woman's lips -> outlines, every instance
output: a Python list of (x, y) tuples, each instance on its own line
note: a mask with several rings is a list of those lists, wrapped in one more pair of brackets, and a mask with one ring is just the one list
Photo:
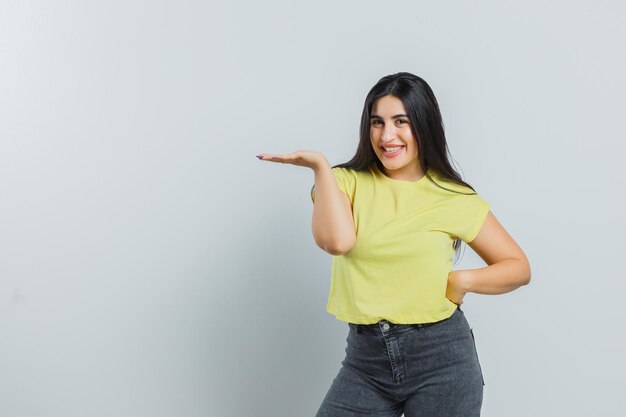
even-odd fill
[(381, 147), (383, 156), (387, 158), (394, 158), (401, 154), (403, 151), (405, 147), (401, 145), (400, 149), (397, 150), (393, 152), (387, 152), (383, 147), (382, 149)]

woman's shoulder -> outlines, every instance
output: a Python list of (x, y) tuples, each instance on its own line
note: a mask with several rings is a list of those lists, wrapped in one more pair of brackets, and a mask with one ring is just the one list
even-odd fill
[(438, 188), (443, 192), (447, 191), (436, 186), (444, 187), (444, 188), (449, 190), (454, 193), (471, 194), (475, 194), (475, 191), (470, 187), (466, 185), (460, 183), (450, 178), (444, 176), (438, 172), (434, 170), (430, 170), (432, 179), (438, 184), (434, 186)]
[(372, 176), (372, 170), (367, 168), (358, 170), (354, 168), (348, 167), (338, 166), (334, 166), (336, 167), (332, 167), (332, 170), (335, 175), (339, 175), (344, 177), (357, 178), (367, 176)]

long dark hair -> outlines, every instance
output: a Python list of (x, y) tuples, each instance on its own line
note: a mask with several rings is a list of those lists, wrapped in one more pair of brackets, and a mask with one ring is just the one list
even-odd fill
[[(366, 97), (362, 113), (360, 127), (360, 138), (356, 153), (349, 161), (335, 166), (360, 171), (368, 171), (375, 163), (381, 172), (385, 173), (383, 164), (376, 155), (372, 147), (370, 139), (370, 119), (373, 103), (378, 99), (384, 96), (391, 95), (401, 100), (410, 122), (410, 127), (415, 138), (418, 151), (418, 161), (429, 181), (441, 188), (453, 192), (459, 192), (444, 187), (437, 183), (427, 172), (430, 168), (436, 172), (440, 177), (469, 188), (476, 194), (474, 188), (464, 181), (451, 164), (448, 158), (450, 154), (445, 135), (443, 122), (438, 103), (431, 88), (422, 78), (407, 72), (399, 72), (382, 78), (373, 86)], [(462, 241), (458, 236), (454, 242), (455, 258), (458, 258)]]

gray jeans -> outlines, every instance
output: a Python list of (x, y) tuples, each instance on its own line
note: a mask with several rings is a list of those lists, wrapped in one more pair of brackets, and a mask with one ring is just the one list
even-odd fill
[(315, 417), (350, 417), (354, 416), (399, 417), (404, 413), (404, 417), (479, 417), (482, 404), (484, 380), (476, 349), (473, 332), (461, 309), (459, 305), (455, 311), (448, 319), (426, 324), (394, 324), (384, 319), (374, 324), (365, 325), (350, 323), (345, 357)]

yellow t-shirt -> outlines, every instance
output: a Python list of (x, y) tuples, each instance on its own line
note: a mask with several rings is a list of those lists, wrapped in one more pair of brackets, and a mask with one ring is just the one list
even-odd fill
[[(363, 324), (375, 323), (384, 318), (393, 323), (424, 323), (438, 321), (450, 317), (457, 307), (445, 294), (454, 254), (453, 242), (457, 237), (470, 243), (478, 233), (490, 209), (490, 204), (477, 194), (470, 195), (447, 191), (434, 184), (425, 176), (416, 181), (391, 179), (385, 175), (375, 165), (367, 171), (359, 171), (338, 167), (332, 169), (340, 189), (351, 199), (357, 238), (355, 246), (347, 253), (332, 258), (331, 281), (327, 311), (341, 321)], [(429, 173), (441, 186), (464, 193), (473, 193), (471, 189), (440, 177), (430, 168)], [(313, 188), (311, 197), (314, 202), (315, 193)]]

